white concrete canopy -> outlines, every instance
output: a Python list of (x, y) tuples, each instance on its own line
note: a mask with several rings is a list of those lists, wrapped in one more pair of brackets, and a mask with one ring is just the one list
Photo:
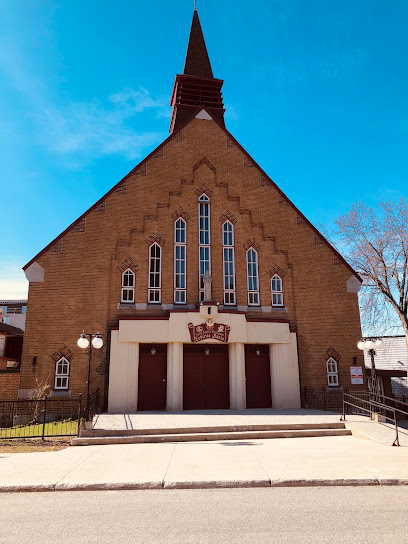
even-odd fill
[[(192, 344), (187, 323), (192, 323), (196, 326), (203, 323), (203, 312), (197, 311), (179, 311), (171, 312), (169, 318), (147, 319), (120, 319), (119, 330), (112, 330), (109, 385), (109, 412), (136, 412), (138, 399), (139, 343), (167, 343), (167, 392), (166, 409), (170, 411), (178, 411), (183, 409), (183, 344)], [(291, 408), (295, 409), (300, 407), (300, 393), (296, 333), (290, 332), (289, 324), (280, 322), (247, 321), (245, 314), (222, 312), (217, 315), (217, 322), (231, 327), (228, 343), (229, 369), (230, 409), (246, 409), (245, 344), (268, 344), (270, 356), (272, 404), (273, 408)], [(209, 339), (200, 343), (221, 343), (217, 340)]]

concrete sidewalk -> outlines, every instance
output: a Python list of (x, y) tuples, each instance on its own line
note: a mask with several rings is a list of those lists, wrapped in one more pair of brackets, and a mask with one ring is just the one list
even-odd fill
[(0, 491), (48, 491), (114, 489), (242, 487), (342, 485), (408, 485), (408, 448), (387, 446), (379, 443), (350, 436), (342, 437), (331, 437), (263, 440), (121, 445), (74, 447), (55, 452), (8, 454), (0, 454)]

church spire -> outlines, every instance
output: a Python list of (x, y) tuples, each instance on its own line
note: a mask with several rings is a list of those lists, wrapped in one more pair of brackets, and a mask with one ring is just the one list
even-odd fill
[(195, 6), (187, 50), (184, 67), (183, 74), (196, 76), (206, 78), (213, 78), (213, 74), (206, 46), (199, 19), (198, 13)]
[(221, 90), (223, 84), (222, 80), (214, 78), (197, 10), (194, 2), (194, 10), (183, 73), (176, 75), (171, 101), (172, 110), (170, 126), (170, 134), (179, 127), (198, 107), (202, 106), (206, 108), (211, 116), (215, 118), (224, 126), (224, 111)]

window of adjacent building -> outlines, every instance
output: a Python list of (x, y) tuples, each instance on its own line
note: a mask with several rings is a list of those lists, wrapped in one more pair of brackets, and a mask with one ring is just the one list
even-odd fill
[(258, 266), (258, 256), (257, 252), (254, 248), (250, 248), (247, 252), (246, 256), (247, 264), (247, 277), (248, 299), (248, 305), (256, 306), (260, 304), (259, 295), (259, 289)]
[(128, 303), (133, 303), (135, 299), (135, 273), (129, 268), (122, 273), (121, 302)]
[(271, 279), (271, 288), (272, 306), (283, 306), (283, 295), (282, 280), (276, 273)]
[(210, 240), (210, 198), (204, 193), (198, 198), (199, 204), (199, 300), (203, 302), (204, 296), (204, 286), (203, 277), (207, 271), (211, 275), (211, 263)]
[(161, 248), (159, 244), (153, 243), (149, 249), (149, 278), (148, 301), (150, 303), (161, 303)]
[(230, 221), (226, 221), (222, 226), (223, 254), (223, 272), (224, 304), (227, 305), (235, 305), (235, 266), (234, 243), (234, 227)]
[(338, 366), (336, 360), (331, 357), (326, 361), (328, 386), (338, 386), (339, 384), (338, 373)]
[(181, 217), (175, 221), (175, 231), (174, 238), (175, 242), (174, 251), (174, 302), (177, 304), (186, 304), (186, 223)]
[(69, 369), (70, 365), (68, 360), (64, 356), (56, 362), (55, 381), (54, 388), (61, 390), (68, 390), (69, 384)]
[(22, 306), (22, 314), (26, 314), (27, 310), (27, 306)]

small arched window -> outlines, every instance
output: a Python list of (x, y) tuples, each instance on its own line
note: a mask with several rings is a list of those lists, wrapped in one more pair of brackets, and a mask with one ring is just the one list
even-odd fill
[(160, 303), (161, 301), (161, 246), (155, 242), (150, 246), (149, 251), (149, 272), (148, 295), (148, 303)]
[(223, 254), (223, 278), (224, 300), (224, 305), (235, 305), (235, 266), (234, 243), (234, 227), (230, 221), (226, 221), (222, 226)]
[(282, 280), (279, 275), (275, 274), (271, 279), (271, 290), (272, 306), (283, 306), (283, 295)]
[(252, 306), (256, 306), (260, 305), (259, 292), (258, 262), (258, 256), (257, 251), (253, 248), (249, 248), (246, 254), (247, 268), (247, 277), (248, 299), (248, 305)]
[(122, 273), (121, 302), (128, 303), (134, 303), (135, 297), (135, 275), (133, 271), (129, 268)]
[(186, 222), (180, 217), (175, 221), (174, 228), (175, 229), (174, 236), (174, 302), (177, 304), (186, 304)]
[(63, 390), (68, 390), (69, 386), (69, 374), (70, 364), (68, 360), (64, 357), (63, 357), (56, 362), (55, 374), (55, 378), (54, 389)]
[(326, 364), (327, 374), (328, 386), (338, 386), (339, 384), (338, 371), (338, 366), (336, 360), (332, 357), (331, 357), (327, 360)]

